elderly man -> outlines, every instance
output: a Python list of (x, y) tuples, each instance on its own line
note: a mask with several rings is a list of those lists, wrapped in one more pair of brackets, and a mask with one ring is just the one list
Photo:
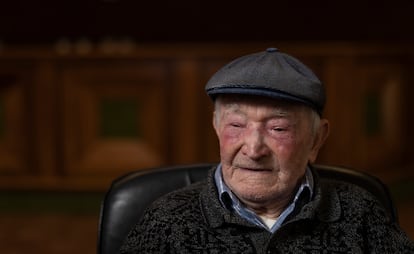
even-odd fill
[(206, 90), (215, 103), (213, 125), (219, 139), (221, 160), (220, 164), (212, 169), (207, 180), (169, 194), (158, 200), (148, 209), (140, 222), (133, 228), (121, 249), (121, 253), (414, 253), (414, 245), (396, 224), (392, 223), (379, 203), (372, 195), (355, 186), (321, 181), (311, 166), (329, 133), (329, 122), (321, 117), (325, 103), (325, 92), (321, 83), (311, 70), (296, 59), (271, 47), (264, 52), (244, 56), (233, 61), (218, 71), (207, 83)]

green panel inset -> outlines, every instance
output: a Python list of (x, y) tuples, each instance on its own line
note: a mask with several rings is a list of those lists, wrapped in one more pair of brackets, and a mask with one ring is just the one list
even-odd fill
[(370, 93), (372, 94), (367, 94), (364, 99), (364, 119), (363, 119), (365, 123), (365, 133), (369, 136), (377, 135), (381, 133), (382, 127), (381, 105), (381, 101), (379, 95), (375, 93)]
[(100, 107), (100, 117), (101, 121), (100, 126), (100, 136), (108, 138), (118, 137), (125, 138), (135, 138), (141, 135), (140, 127), (138, 122), (139, 114), (139, 104), (136, 100), (130, 99), (102, 99)]

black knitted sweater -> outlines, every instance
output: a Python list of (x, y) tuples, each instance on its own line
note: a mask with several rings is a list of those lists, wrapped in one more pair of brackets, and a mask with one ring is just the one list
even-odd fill
[(207, 180), (168, 194), (155, 202), (146, 212), (141, 221), (131, 230), (119, 253), (177, 253), (181, 254), (192, 253), (295, 253), (400, 253), (414, 253), (414, 244), (395, 222), (391, 222), (385, 211), (376, 199), (369, 193), (356, 186), (337, 182), (320, 180), (314, 172), (315, 184), (314, 195), (309, 203), (309, 197), (302, 197), (296, 210), (289, 216), (280, 229), (273, 234), (264, 229), (251, 224), (220, 204), (213, 177), (213, 170)]

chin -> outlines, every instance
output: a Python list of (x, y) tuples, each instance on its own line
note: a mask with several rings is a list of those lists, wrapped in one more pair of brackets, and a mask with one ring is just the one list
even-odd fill
[(242, 188), (239, 192), (238, 196), (245, 200), (249, 200), (251, 202), (263, 202), (273, 198), (278, 194), (270, 192), (267, 190), (263, 190), (263, 191), (256, 189), (258, 188), (250, 190), (245, 188)]

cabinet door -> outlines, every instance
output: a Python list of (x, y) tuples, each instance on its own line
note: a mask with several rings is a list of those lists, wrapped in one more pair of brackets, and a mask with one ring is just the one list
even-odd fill
[(331, 122), (331, 134), (327, 141), (327, 149), (322, 151), (321, 160), (325, 163), (347, 165), (375, 173), (382, 170), (402, 163), (402, 156), (406, 145), (404, 136), (407, 119), (403, 119), (404, 109), (404, 98), (403, 93), (405, 81), (403, 66), (394, 59), (390, 59), (386, 57), (360, 56), (351, 58), (345, 57), (332, 58), (326, 63), (325, 77), (328, 95), (328, 101), (326, 111), (326, 116)]
[(117, 175), (135, 169), (152, 167), (164, 164), (167, 158), (166, 143), (168, 136), (168, 129), (166, 120), (168, 116), (167, 100), (168, 93), (167, 72), (164, 63), (153, 61), (140, 62), (116, 61), (105, 61), (104, 63), (96, 62), (85, 62), (65, 63), (61, 70), (62, 90), (62, 104), (63, 152), (64, 156), (63, 165), (65, 173), (71, 175)]
[(29, 134), (32, 126), (32, 115), (29, 111), (29, 92), (32, 86), (31, 80), (32, 72), (28, 65), (24, 65), (14, 64), (9, 62), (0, 62), (0, 171), (2, 175), (22, 175), (35, 173), (35, 166), (31, 159), (34, 155), (29, 154), (30, 148), (32, 144)]

